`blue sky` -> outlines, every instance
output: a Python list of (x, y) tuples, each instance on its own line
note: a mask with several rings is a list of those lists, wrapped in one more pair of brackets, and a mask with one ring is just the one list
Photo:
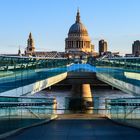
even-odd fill
[(134, 40), (140, 40), (140, 0), (0, 0), (0, 53), (16, 53), (20, 45), (22, 52), (26, 46), (26, 44), (29, 32), (32, 32), (35, 42), (35, 46), (37, 50), (51, 51), (51, 50), (64, 51), (65, 41), (64, 41), (67, 36), (68, 31), (70, 27), (75, 21), (75, 17), (78, 6), (81, 14), (81, 20), (88, 30), (90, 36), (95, 47), (96, 51), (98, 51), (98, 42), (101, 38), (107, 40), (109, 50), (114, 51), (120, 51), (122, 54), (127, 53), (131, 53), (131, 47)]

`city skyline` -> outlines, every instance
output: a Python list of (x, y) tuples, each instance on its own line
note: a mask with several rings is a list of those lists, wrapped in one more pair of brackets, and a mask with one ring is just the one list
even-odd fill
[(9, 0), (2, 0), (0, 7), (0, 15), (1, 19), (0, 28), (0, 53), (17, 53), (19, 46), (23, 52), (27, 44), (27, 40), (29, 32), (32, 32), (35, 42), (35, 46), (37, 50), (51, 51), (65, 51), (65, 39), (67, 35), (69, 29), (75, 20), (75, 17), (78, 6), (81, 14), (81, 19), (84, 24), (87, 28), (93, 44), (95, 45), (95, 50), (98, 51), (98, 41), (101, 39), (105, 39), (108, 43), (108, 47), (110, 51), (119, 51), (123, 54), (132, 52), (132, 45), (133, 41), (140, 39), (140, 29), (139, 27), (140, 23), (140, 19), (138, 19), (139, 13), (139, 7), (140, 1), (138, 0), (130, 1), (132, 0), (119, 0), (115, 1), (107, 0), (106, 1), (102, 0), (88, 0), (87, 2), (80, 0), (75, 0), (63, 1), (65, 0), (58, 1), (54, 0), (50, 1), (40, 0), (41, 1), (27, 0), (22, 1), (14, 0), (12, 2)]

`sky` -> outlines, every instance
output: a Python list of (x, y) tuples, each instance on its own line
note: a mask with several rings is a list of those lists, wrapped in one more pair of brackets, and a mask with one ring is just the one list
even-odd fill
[(98, 51), (98, 42), (101, 38), (108, 42), (108, 50), (114, 52), (118, 51), (122, 54), (131, 53), (132, 47), (132, 43), (136, 40), (140, 40), (140, 0), (0, 0), (0, 53), (16, 53), (20, 46), (22, 53), (27, 45), (27, 39), (30, 32), (32, 33), (35, 43), (36, 50), (49, 51), (65, 51), (65, 38), (67, 37), (68, 31), (71, 25), (74, 24), (75, 20), (76, 13), (78, 8), (80, 9), (81, 21), (86, 27), (93, 44), (95, 45), (95, 50)]

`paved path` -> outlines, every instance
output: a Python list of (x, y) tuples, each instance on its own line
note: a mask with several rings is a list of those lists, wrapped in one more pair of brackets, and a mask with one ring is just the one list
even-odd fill
[(6, 139), (7, 140), (139, 140), (140, 136), (140, 131), (136, 129), (123, 126), (119, 125), (116, 124), (111, 121), (104, 118), (87, 119), (80, 119), (82, 120), (74, 119), (61, 119), (60, 117), (60, 119), (50, 122), (50, 123), (28, 129), (17, 135)]

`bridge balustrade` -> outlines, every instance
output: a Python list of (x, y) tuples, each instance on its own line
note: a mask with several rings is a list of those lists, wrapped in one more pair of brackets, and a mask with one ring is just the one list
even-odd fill
[(0, 69), (1, 71), (8, 70), (14, 70), (27, 68), (31, 69), (40, 68), (50, 68), (65, 66), (73, 62), (73, 60), (62, 58), (58, 58), (58, 59), (56, 58), (52, 59), (44, 58), (30, 57), (32, 58), (28, 57), (17, 57), (0, 56)]
[(115, 87), (127, 93), (130, 93), (136, 95), (136, 94), (139, 95), (140, 93), (140, 58), (138, 57), (134, 58), (112, 58), (98, 59), (91, 61), (87, 62), (90, 63), (92, 66), (93, 64), (96, 68), (96, 74), (98, 79), (112, 86), (113, 87)]
[(56, 104), (55, 98), (36, 97), (26, 97), (7, 97), (1, 96), (0, 99), (0, 135), (7, 132), (20, 128), (26, 127), (31, 125), (35, 123), (40, 123), (50, 118), (54, 114), (53, 111), (54, 111), (53, 109)]
[[(0, 121), (7, 123), (8, 123), (9, 127), (9, 130), (6, 126), (2, 128), (6, 131), (6, 132), (12, 129), (15, 129), (14, 124), (18, 124), (16, 128), (19, 127), (25, 126), (35, 122), (39, 122), (43, 120), (47, 119), (47, 117), (52, 115), (59, 114), (65, 115), (66, 114), (91, 114), (103, 116), (105, 117), (106, 116), (112, 119), (120, 122), (124, 122), (132, 125), (136, 125), (140, 128), (140, 98), (128, 98), (110, 99), (106, 99), (105, 104), (105, 108), (102, 108), (99, 103), (101, 99), (98, 97), (92, 97), (93, 103), (89, 103), (83, 98), (77, 97), (79, 98), (67, 97), (61, 97), (61, 103), (60, 101), (60, 97), (55, 99), (56, 98), (35, 97), (1, 97), (0, 104)], [(70, 104), (73, 103), (75, 104)]]
[[(100, 114), (104, 115), (106, 114), (106, 110), (104, 108), (100, 108), (99, 101), (100, 100), (99, 97), (83, 97), (85, 98), (79, 97), (61, 97), (57, 98), (39, 97), (29, 96), (11, 97), (1, 96), (0, 99), (0, 112), (1, 110), (0, 119), (5, 119), (22, 118), (20, 119), (28, 118), (32, 118), (43, 119), (47, 117), (47, 115), (58, 114), (68, 114), (79, 113), (96, 114)], [(93, 102), (88, 102), (87, 98), (88, 99), (92, 99)]]
[(140, 59), (139, 57), (131, 58), (119, 57), (121, 58), (110, 58), (100, 59), (102, 60), (98, 59), (94, 59), (87, 62), (89, 63), (96, 66), (101, 66), (116, 67), (128, 69), (131, 69), (140, 70)]
[(126, 123), (132, 126), (135, 126), (140, 128), (140, 97), (136, 97), (134, 98), (124, 98), (110, 99), (106, 99), (106, 108), (108, 113), (107, 113), (110, 118), (119, 122), (121, 122)]
[(31, 57), (20, 57), (0, 56), (0, 93), (10, 90), (25, 86), (36, 82), (42, 80), (46, 79), (53, 76), (58, 75), (62, 73), (66, 72), (67, 66), (73, 62), (73, 60), (68, 60), (64, 58), (54, 59), (43, 58)]

